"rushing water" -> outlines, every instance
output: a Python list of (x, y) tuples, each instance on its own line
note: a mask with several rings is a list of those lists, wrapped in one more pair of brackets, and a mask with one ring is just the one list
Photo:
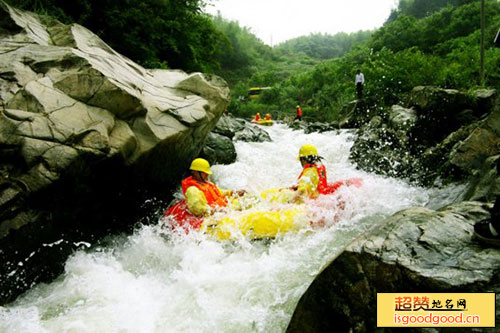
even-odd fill
[[(213, 180), (223, 188), (245, 189), (253, 193), (272, 187), (285, 187), (294, 184), (301, 170), (297, 157), (299, 147), (306, 143), (314, 143), (324, 158), (330, 180), (359, 177), (364, 179), (362, 188), (342, 187), (332, 200), (343, 200), (346, 208), (332, 211), (325, 215), (329, 222), (326, 227), (287, 234), (271, 242), (258, 242), (242, 239), (237, 242), (216, 242), (199, 233), (186, 235), (170, 234), (159, 226), (143, 226), (128, 237), (116, 237), (105, 247), (76, 252), (66, 263), (65, 272), (56, 281), (33, 288), (15, 302), (0, 309), (0, 332), (283, 332), (286, 328), (297, 302), (317, 274), (353, 240), (368, 230), (377, 226), (387, 216), (406, 207), (431, 204), (440, 205), (450, 200), (450, 196), (423, 188), (412, 187), (403, 181), (381, 177), (357, 170), (348, 158), (355, 134), (345, 131), (306, 135), (301, 131), (292, 131), (282, 124), (267, 129), (274, 142), (260, 143), (236, 142), (238, 160), (235, 164), (213, 166)], [(433, 198), (441, 198), (439, 202), (430, 202)]]

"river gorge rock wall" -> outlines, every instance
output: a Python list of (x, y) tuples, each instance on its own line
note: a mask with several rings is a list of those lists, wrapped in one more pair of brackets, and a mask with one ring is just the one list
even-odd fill
[(450, 182), (464, 181), (478, 176), (478, 172), (484, 169), (487, 159), (500, 154), (500, 104), (497, 91), (489, 89), (482, 89), (466, 93), (456, 90), (433, 87), (415, 87), (409, 94), (408, 100), (404, 106), (395, 105), (373, 117), (359, 128), (359, 134), (351, 151), (351, 157), (361, 169), (393, 177), (405, 178), (426, 185), (439, 185)]
[(148, 70), (117, 53), (92, 32), (77, 24), (65, 25), (55, 20), (15, 9), (0, 1), (0, 259), (3, 264), (0, 270), (0, 303), (8, 301), (35, 283), (49, 279), (57, 274), (61, 263), (74, 248), (95, 236), (134, 222), (131, 218), (143, 202), (146, 191), (161, 196), (167, 195), (177, 183), (192, 159), (200, 153), (208, 134), (215, 126), (229, 101), (229, 90), (225, 81), (215, 76), (171, 70)]

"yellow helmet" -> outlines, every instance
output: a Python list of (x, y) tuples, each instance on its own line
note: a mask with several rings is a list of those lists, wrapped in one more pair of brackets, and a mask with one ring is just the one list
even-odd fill
[(190, 170), (198, 171), (203, 172), (207, 174), (211, 175), (212, 173), (210, 169), (210, 165), (208, 161), (202, 158), (198, 158), (194, 160), (193, 160), (190, 167)]
[(300, 108), (299, 104), (298, 106), (297, 104), (296, 108)]
[(318, 156), (318, 152), (316, 147), (314, 145), (310, 144), (306, 144), (302, 146), (301, 146), (299, 150), (299, 160), (301, 157), (310, 156)]

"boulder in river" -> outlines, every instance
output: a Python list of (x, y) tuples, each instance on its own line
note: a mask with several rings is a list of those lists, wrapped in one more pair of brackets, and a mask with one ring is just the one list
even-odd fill
[(358, 128), (363, 125), (368, 123), (374, 116), (381, 115), (384, 109), (383, 105), (379, 105), (378, 101), (372, 97), (365, 98), (353, 101), (344, 105), (341, 110), (339, 116), (340, 119), (339, 124), (339, 128)]
[(230, 116), (224, 116), (220, 118), (220, 119), (213, 131), (213, 132), (227, 137), (233, 139), (233, 141), (260, 142), (267, 142), (272, 141), (268, 133), (264, 129), (245, 120), (244, 119), (234, 118)]
[(208, 160), (210, 164), (230, 164), (235, 161), (237, 156), (235, 148), (233, 143), (231, 139), (225, 136), (212, 132), (208, 134), (205, 145), (200, 156)]
[[(489, 217), (488, 206), (479, 202), (460, 202), (435, 211), (421, 207), (410, 208), (399, 212), (386, 220), (384, 226), (354, 243), (324, 270), (316, 278), (299, 302), (288, 328), (287, 332), (328, 332), (332, 331), (347, 332), (374, 332), (377, 326), (377, 293), (420, 292), (424, 293), (443, 292), (498, 292), (500, 285), (500, 250), (482, 247), (472, 236), (474, 223), (483, 219)], [(500, 297), (496, 296), (496, 321), (500, 320)]]

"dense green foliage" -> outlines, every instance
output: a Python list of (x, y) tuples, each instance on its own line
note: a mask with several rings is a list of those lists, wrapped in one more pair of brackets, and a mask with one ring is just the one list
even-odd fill
[(367, 39), (371, 36), (372, 31), (360, 31), (358, 32), (349, 34), (345, 33), (338, 33), (334, 35), (324, 34), (319, 33), (295, 38), (282, 43), (275, 48), (276, 52), (281, 55), (291, 55), (303, 52), (308, 56), (315, 59), (324, 60), (342, 56), (351, 50), (352, 46)]
[(218, 30), (222, 32), (226, 39), (222, 45), (219, 54), (216, 59), (220, 64), (220, 68), (216, 73), (223, 77), (233, 86), (236, 83), (243, 79), (247, 79), (269, 64), (276, 61), (273, 53), (271, 47), (267, 46), (252, 33), (249, 28), (242, 27), (235, 21), (230, 21), (223, 19), (220, 15), (213, 17), (213, 22)]
[[(306, 118), (325, 121), (333, 121), (338, 119), (339, 111), (345, 103), (356, 98), (354, 80), (356, 69), (361, 69), (366, 78), (365, 95), (379, 101), (379, 106), (390, 105), (402, 101), (410, 90), (417, 85), (434, 85), (446, 88), (468, 89), (480, 86), (479, 78), (480, 36), (479, 26), (480, 6), (479, 0), (459, 6), (447, 6), (432, 14), (419, 19), (409, 15), (401, 15), (375, 32), (369, 40), (357, 45), (348, 53), (342, 57), (323, 62), (314, 68), (292, 76), (276, 85), (257, 102), (244, 103), (238, 102), (232, 103), (230, 110), (242, 115), (248, 115), (250, 110), (261, 110), (271, 111), (276, 116), (293, 116), (295, 104), (301, 104)], [(486, 39), (487, 43), (486, 58), (486, 86), (500, 88), (500, 48), (493, 48), (492, 41), (500, 25), (500, 2), (495, 0), (486, 0)]]
[(119, 52), (148, 67), (158, 67), (181, 68), (188, 71), (195, 71), (200, 70), (210, 72), (217, 68), (220, 45), (225, 39), (222, 33), (216, 29), (210, 17), (202, 12), (204, 4), (203, 0), (81, 0), (68, 1), (60, 0), (10, 0), (9, 2), (16, 7), (54, 16), (65, 23), (75, 22), (85, 26), (96, 33), (112, 47)]
[(404, 15), (412, 16), (416, 18), (422, 18), (427, 16), (447, 6), (458, 6), (472, 2), (476, 0), (399, 0), (398, 8), (393, 10), (388, 18), (388, 22), (391, 22), (397, 19), (399, 16)]
[[(412, 47), (416, 47), (426, 52), (432, 52), (437, 45), (451, 40), (455, 38), (468, 36), (479, 29), (480, 15), (480, 2), (477, 1), (471, 4), (457, 7), (449, 6), (436, 13), (429, 16), (423, 19), (417, 19), (411, 16), (403, 15), (393, 22), (386, 24), (374, 33), (370, 44), (375, 50), (379, 50), (384, 47), (397, 51)], [(498, 1), (486, 1), (486, 17), (488, 17), (488, 29), (487, 34), (491, 41), (498, 28), (498, 24), (499, 6)], [(446, 47), (443, 51), (447, 52)], [(442, 48), (441, 44), (438, 48)]]

